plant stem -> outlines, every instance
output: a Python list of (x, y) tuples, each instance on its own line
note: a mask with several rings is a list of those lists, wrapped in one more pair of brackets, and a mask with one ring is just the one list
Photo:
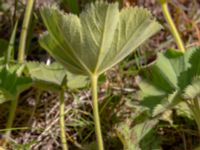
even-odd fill
[[(13, 20), (12, 18), (13, 22), (17, 22), (15, 21), (17, 20), (16, 15), (18, 7), (18, 1), (20, 0), (15, 0), (14, 7)], [(13, 24), (14, 26), (14, 23)]]
[(11, 37), (9, 43), (8, 48), (5, 55), (5, 64), (7, 68), (9, 65), (10, 59), (11, 61), (11, 56), (13, 56), (14, 50), (15, 39), (17, 30), (18, 22), (17, 20), (13, 29)]
[(93, 109), (94, 121), (95, 125), (96, 139), (97, 137), (98, 150), (104, 150), (104, 146), (102, 137), (101, 128), (99, 113), (98, 104), (98, 91), (97, 89), (98, 85), (97, 87), (98, 76), (96, 75), (91, 75), (92, 89), (92, 97)]
[[(28, 0), (27, 3), (25, 15), (23, 23), (22, 32), (20, 38), (19, 48), (18, 55), (18, 63), (23, 63), (24, 61), (24, 55), (26, 42), (27, 32), (29, 24), (32, 11), (34, 2), (34, 0)], [(15, 117), (16, 109), (17, 109), (18, 97), (17, 98), (11, 101), (11, 107), (10, 105), (9, 115), (6, 125), (6, 129), (8, 129), (12, 128), (13, 122)], [(6, 138), (4, 143), (3, 146), (6, 147), (7, 143), (8, 143), (11, 131), (9, 129), (5, 134)], [(7, 56), (6, 61), (7, 62), (9, 58), (9, 56)], [(14, 35), (13, 36), (14, 38)]]
[(17, 106), (18, 100), (18, 98), (15, 99), (11, 101), (11, 106), (10, 107), (8, 119), (6, 125), (6, 129), (8, 129), (5, 134), (5, 138), (6, 136), (5, 141), (5, 143), (4, 141), (3, 147), (7, 147), (6, 146), (9, 141), (11, 130), (10, 130), (12, 127), (15, 116)]
[(68, 148), (65, 132), (65, 113), (64, 108), (65, 110), (64, 96), (65, 88), (62, 88), (60, 95), (60, 126), (61, 134), (60, 132), (61, 139), (63, 150), (68, 150)]
[(23, 23), (22, 30), (20, 37), (19, 49), (18, 54), (18, 61), (19, 63), (23, 63), (24, 61), (25, 52), (26, 44), (28, 29), (28, 27), (29, 25), (32, 12), (34, 3), (34, 0), (27, 0), (27, 4), (25, 14)]
[(179, 33), (178, 32), (178, 31), (174, 23), (169, 11), (168, 7), (167, 0), (160, 0), (161, 6), (162, 6), (162, 10), (167, 22), (168, 22), (169, 26), (170, 26), (171, 32), (175, 39), (178, 47), (180, 51), (184, 52), (183, 53), (185, 52), (185, 48), (182, 40)]

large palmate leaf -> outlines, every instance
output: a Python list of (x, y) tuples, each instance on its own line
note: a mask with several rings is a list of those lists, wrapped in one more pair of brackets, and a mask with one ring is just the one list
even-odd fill
[(118, 4), (116, 3), (109, 4), (106, 2), (96, 2), (88, 5), (86, 9), (78, 16), (71, 14), (66, 14), (62, 12), (55, 7), (45, 7), (41, 10), (41, 14), (44, 22), (48, 30), (41, 38), (40, 42), (41, 46), (47, 50), (54, 58), (60, 62), (69, 70), (74, 73), (88, 75), (94, 74), (98, 75), (102, 73), (111, 67), (119, 62), (123, 59), (146, 40), (157, 32), (161, 27), (153, 18), (150, 12), (146, 9), (137, 7), (133, 8), (126, 8), (119, 11)]
[(152, 111), (154, 116), (175, 105), (185, 98), (186, 94), (191, 97), (197, 95), (200, 91), (198, 91), (200, 88), (196, 84), (198, 83), (193, 83), (194, 78), (200, 75), (200, 66), (199, 68), (200, 62), (199, 60), (200, 56), (200, 47), (196, 47), (191, 49), (190, 49), (183, 54), (174, 50), (169, 50), (164, 53), (159, 53), (156, 61), (141, 72), (143, 78), (139, 85), (141, 90), (142, 104), (148, 106)]
[(14, 69), (7, 70), (9, 69), (3, 68), (0, 71), (0, 88), (1, 94), (3, 94), (6, 99), (10, 100), (14, 100), (18, 97), (20, 93), (27, 89), (32, 85), (32, 81), (31, 78), (20, 76), (17, 73), (18, 70), (14, 71), (12, 70)]
[(66, 86), (71, 89), (80, 88), (86, 86), (87, 82), (87, 77), (78, 75), (75, 75), (71, 73), (66, 71), (63, 67), (63, 66), (57, 63), (54, 63), (50, 65), (46, 65), (42, 63), (34, 62), (28, 62), (26, 65), (27, 71), (30, 76), (33, 80), (35, 84), (33, 84), (39, 88), (41, 88), (47, 90), (47, 89), (54, 90), (60, 90), (63, 85), (62, 85), (65, 78), (67, 79)]

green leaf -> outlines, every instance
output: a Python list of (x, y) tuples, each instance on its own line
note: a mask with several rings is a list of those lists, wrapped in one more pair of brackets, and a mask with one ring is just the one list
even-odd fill
[[(137, 124), (133, 127), (131, 127), (126, 123), (122, 123), (118, 126), (117, 131), (118, 136), (122, 142), (124, 147), (124, 150), (141, 150), (141, 146), (144, 147), (153, 148), (152, 145), (152, 143), (156, 143), (154, 142), (156, 141), (152, 142), (152, 139), (154, 135), (150, 133), (152, 129), (158, 122), (158, 120), (153, 120), (153, 119), (151, 120), (147, 120), (141, 123)], [(150, 138), (148, 140), (149, 142), (146, 141), (146, 143), (143, 142), (143, 139), (147, 137), (145, 136), (150, 136)], [(152, 135), (147, 135), (150, 134)], [(142, 146), (141, 144), (142, 141), (142, 143)]]
[(153, 116), (157, 115), (165, 110), (174, 103), (174, 101), (176, 98), (177, 94), (174, 95), (173, 93), (177, 93), (179, 89), (178, 86), (178, 80), (177, 75), (181, 73), (175, 68), (179, 69), (183, 66), (175, 64), (179, 64), (179, 61), (182, 61), (182, 55), (180, 55), (174, 51), (174, 53), (172, 53), (168, 51), (167, 53), (160, 53), (158, 54), (156, 62), (152, 64), (147, 68), (141, 71), (141, 75), (143, 76), (143, 80), (139, 83), (140, 89), (141, 89), (140, 96), (142, 100), (141, 104), (147, 107), (151, 110)]
[(86, 86), (87, 82), (87, 77), (78, 75), (75, 75), (71, 73), (66, 71), (63, 67), (63, 66), (57, 63), (54, 63), (50, 65), (45, 65), (44, 63), (34, 62), (28, 62), (26, 65), (28, 73), (33, 80), (35, 84), (36, 87), (41, 88), (47, 90), (60, 90), (62, 86), (62, 83), (65, 77), (67, 77), (67, 87), (71, 89), (80, 88)]
[(185, 99), (194, 99), (200, 96), (200, 76), (199, 76), (195, 78), (194, 78), (191, 84), (186, 87), (184, 91), (183, 95)]
[(197, 76), (200, 76), (200, 60), (199, 62), (200, 54), (200, 47), (195, 47), (186, 51), (184, 54), (171, 49), (163, 53), (159, 53), (156, 61), (141, 71), (141, 74), (143, 78), (139, 85), (141, 90), (140, 95), (142, 101), (141, 103), (149, 108), (154, 116), (159, 114), (163, 112), (167, 109), (171, 108), (176, 105), (180, 102), (187, 97), (191, 98), (199, 94), (199, 79), (192, 80)]
[[(159, 115), (164, 112), (168, 109), (169, 109), (178, 104), (178, 103), (182, 100), (178, 98), (179, 94), (178, 90), (174, 92), (170, 94), (169, 94), (166, 96), (161, 98), (160, 101), (156, 101), (160, 103), (157, 103), (157, 104), (155, 102), (153, 103), (154, 107), (151, 108), (153, 108), (152, 111), (152, 115), (153, 117)], [(156, 106), (154, 105), (156, 104), (156, 105)]]
[(16, 99), (19, 95), (20, 93), (29, 88), (32, 84), (32, 80), (30, 78), (21, 76), (20, 77), (17, 73), (17, 69), (15, 72), (8, 70), (5, 68), (4, 68), (0, 70), (0, 89), (1, 91), (7, 99), (12, 100)]
[(67, 87), (71, 89), (76, 89), (85, 87), (88, 83), (88, 77), (80, 75), (73, 74), (69, 72), (66, 72), (67, 76)]
[[(199, 62), (200, 54), (200, 47), (193, 47), (195, 48), (191, 49), (192, 52), (190, 53), (190, 57), (189, 61), (191, 65), (191, 67), (189, 71), (190, 73), (189, 75), (193, 77), (200, 76), (200, 60)], [(192, 80), (193, 80), (193, 78), (189, 78)]]
[(88, 75), (95, 74), (99, 75), (113, 66), (122, 60), (145, 41), (150, 37), (160, 30), (161, 26), (155, 21), (149, 11), (143, 8), (136, 7), (134, 8), (126, 8), (120, 11), (117, 3), (108, 4), (107, 2), (97, 2), (88, 5), (84, 11), (78, 16), (71, 14), (66, 14), (55, 7), (44, 7), (41, 11), (41, 15), (49, 33), (44, 33), (40, 40), (41, 46), (49, 52), (52, 56), (66, 67), (70, 71), (74, 73)]

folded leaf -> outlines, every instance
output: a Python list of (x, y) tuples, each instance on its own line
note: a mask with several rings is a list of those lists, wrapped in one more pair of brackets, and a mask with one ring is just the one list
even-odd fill
[[(142, 123), (136, 124), (135, 126), (131, 127), (126, 123), (122, 123), (118, 125), (117, 132), (118, 136), (122, 142), (123, 146), (124, 146), (124, 150), (142, 150), (144, 147), (144, 150), (148, 148), (154, 149), (155, 148), (154, 146), (156, 146), (156, 149), (160, 141), (159, 141), (158, 140), (152, 132), (152, 130), (158, 122), (158, 120), (153, 120), (147, 120)], [(155, 141), (153, 139), (157, 140), (158, 142), (158, 143), (155, 143)], [(147, 139), (149, 140), (145, 140), (145, 142), (142, 140)], [(153, 145), (153, 144), (154, 143), (156, 145)]]

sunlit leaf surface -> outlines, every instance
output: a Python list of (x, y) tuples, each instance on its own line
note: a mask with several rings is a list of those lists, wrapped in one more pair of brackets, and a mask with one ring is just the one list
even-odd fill
[(133, 8), (126, 8), (119, 11), (118, 4), (116, 3), (109, 4), (106, 2), (97, 2), (88, 5), (84, 11), (79, 16), (71, 14), (67, 14), (61, 11), (56, 7), (44, 7), (41, 11), (42, 18), (47, 28), (48, 32), (44, 33), (40, 41), (41, 46), (47, 50), (53, 57), (61, 63), (69, 70), (74, 73), (88, 75), (95, 74), (99, 75), (123, 59), (150, 37), (160, 30), (161, 26), (153, 18), (150, 12), (146, 9), (137, 7)]

